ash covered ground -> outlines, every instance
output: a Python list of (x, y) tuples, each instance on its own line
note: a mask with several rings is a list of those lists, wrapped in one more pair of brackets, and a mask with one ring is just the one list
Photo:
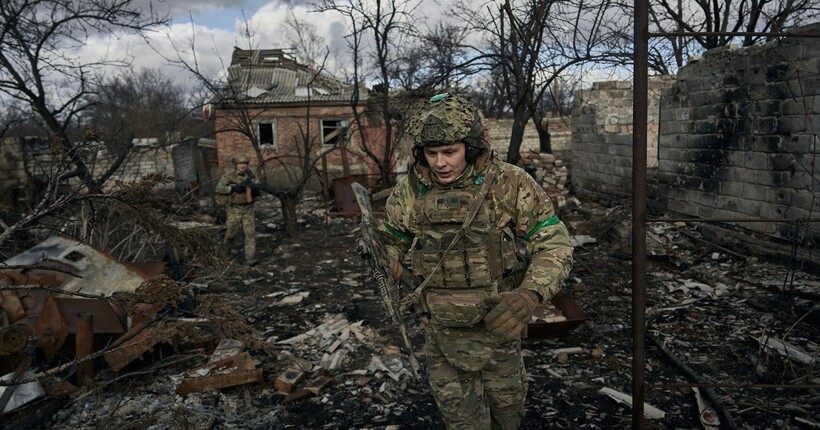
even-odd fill
[[(1, 427), (67, 429), (165, 429), (444, 428), (426, 382), (413, 380), (398, 331), (389, 317), (365, 262), (356, 253), (356, 218), (324, 218), (323, 210), (309, 207), (300, 212), (301, 236), (286, 239), (277, 218), (278, 208), (268, 201), (257, 210), (260, 262), (255, 268), (234, 263), (226, 268), (201, 270), (189, 281), (200, 291), (218, 295), (256, 329), (258, 338), (274, 346), (276, 354), (250, 349), (255, 365), (263, 370), (264, 382), (179, 396), (174, 392), (186, 369), (208, 360), (209, 351), (157, 347), (152, 356), (117, 373), (100, 369), (93, 384), (68, 397), (43, 399), (3, 418)], [(650, 225), (648, 238), (647, 333), (714, 390), (719, 402), (732, 418), (736, 429), (817, 428), (820, 398), (816, 368), (761, 348), (759, 339), (778, 338), (816, 358), (818, 347), (817, 300), (820, 283), (815, 276), (780, 265), (731, 255), (700, 241), (694, 224)], [(625, 393), (631, 392), (632, 352), (630, 263), (628, 211), (584, 202), (580, 210), (559, 213), (576, 236), (588, 235), (598, 240), (575, 248), (575, 266), (563, 289), (590, 317), (566, 336), (528, 337), (523, 344), (529, 377), (529, 396), (523, 428), (628, 428), (632, 425), (631, 410), (598, 391), (606, 387)], [(694, 391), (680, 384), (692, 383), (653, 342), (646, 342), (646, 403), (666, 413), (664, 418), (646, 420), (646, 428), (703, 428)], [(275, 379), (288, 368), (323, 367), (332, 382), (306, 397), (282, 403), (287, 397), (273, 388)], [(405, 317), (417, 358), (424, 366), (423, 339), (412, 316)], [(788, 385), (793, 388), (762, 387), (750, 354), (767, 370), (768, 383)], [(308, 374), (297, 386), (304, 386), (312, 376)]]

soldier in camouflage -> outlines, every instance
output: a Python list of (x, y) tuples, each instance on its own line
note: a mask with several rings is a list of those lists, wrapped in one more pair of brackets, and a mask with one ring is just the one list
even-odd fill
[(441, 94), (431, 98), (410, 120), (407, 131), (414, 139), (413, 151), (416, 161), (410, 174), (400, 180), (387, 201), (385, 220), (381, 227), (391, 258), (390, 267), (397, 278), (404, 269), (399, 263), (410, 251), (413, 272), (426, 281), (409, 296), (420, 315), (426, 343), (428, 381), (448, 429), (516, 429), (523, 418), (527, 387), (521, 351), (521, 341), (536, 305), (548, 300), (557, 293), (572, 264), (572, 249), (566, 227), (556, 216), (547, 194), (526, 172), (497, 158), (487, 142), (477, 109), (463, 98), (450, 94)]
[(234, 239), (241, 227), (244, 232), (244, 253), (246, 265), (252, 265), (256, 263), (255, 255), (256, 249), (255, 222), (253, 208), (255, 197), (258, 193), (255, 187), (258, 183), (256, 176), (248, 166), (250, 161), (247, 156), (242, 155), (233, 159), (234, 169), (225, 173), (219, 180), (215, 190), (220, 200), (226, 204), (227, 219), (226, 224), (227, 230), (223, 242), (224, 251), (226, 256), (230, 257)]

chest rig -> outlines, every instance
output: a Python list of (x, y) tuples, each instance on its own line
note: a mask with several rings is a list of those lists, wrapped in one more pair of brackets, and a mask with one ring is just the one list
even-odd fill
[[(486, 289), (491, 293), (495, 283), (501, 275), (499, 242), (499, 232), (496, 226), (494, 202), (491, 196), (486, 196), (468, 225), (464, 226), (472, 203), (479, 195), (484, 177), (480, 175), (475, 177), (470, 185), (460, 188), (427, 190), (417, 201), (416, 221), (421, 233), (418, 237), (413, 254), (413, 269), (415, 274), (428, 279), (428, 288), (453, 290), (464, 289)], [(453, 241), (461, 233), (459, 240)]]
[(415, 223), (419, 230), (413, 253), (413, 272), (424, 279), (412, 296), (416, 298), (424, 311), (440, 324), (450, 327), (473, 327), (481, 321), (487, 310), (484, 299), (490, 295), (497, 293), (504, 273), (501, 244), (503, 232), (497, 227), (495, 201), (490, 194), (497, 167), (491, 166), (487, 171), (487, 175), (476, 175), (471, 182), (462, 188), (421, 189), (414, 205)]

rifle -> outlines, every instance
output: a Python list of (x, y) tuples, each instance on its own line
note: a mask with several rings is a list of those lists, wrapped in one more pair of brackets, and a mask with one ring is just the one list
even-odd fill
[[(388, 311), (394, 322), (399, 328), (408, 353), (408, 358), (415, 378), (419, 380), (419, 366), (414, 354), (401, 313), (402, 307), (400, 303), (401, 298), (398, 286), (393, 278), (390, 270), (386, 265), (388, 254), (377, 235), (377, 224), (373, 214), (370, 192), (363, 186), (353, 181), (351, 185), (362, 214), (359, 233), (359, 245), (370, 264), (371, 271), (377, 282), (381, 294)], [(420, 283), (419, 279), (407, 270), (403, 270), (400, 282), (413, 289)]]

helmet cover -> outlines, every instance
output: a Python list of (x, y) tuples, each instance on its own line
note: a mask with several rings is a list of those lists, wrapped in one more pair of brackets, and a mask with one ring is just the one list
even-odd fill
[(460, 141), (477, 148), (485, 148), (486, 144), (480, 115), (478, 109), (471, 103), (462, 97), (448, 93), (444, 93), (432, 97), (421, 107), (417, 110), (408, 123), (407, 132), (413, 137), (414, 145), (423, 147), (447, 145)]

